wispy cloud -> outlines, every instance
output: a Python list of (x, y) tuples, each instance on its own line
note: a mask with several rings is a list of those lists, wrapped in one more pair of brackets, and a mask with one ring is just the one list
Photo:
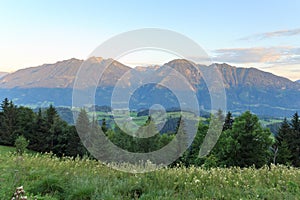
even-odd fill
[(214, 55), (213, 60), (218, 62), (241, 63), (253, 63), (276, 64), (300, 64), (300, 48), (293, 47), (287, 46), (278, 46), (276, 47), (272, 47), (264, 48), (266, 47), (244, 48), (236, 48), (222, 49), (218, 49), (214, 51), (215, 57)]
[(239, 39), (241, 40), (260, 40), (272, 38), (277, 37), (284, 37), (291, 36), (300, 35), (300, 28), (296, 29), (286, 30), (282, 30), (270, 32), (261, 33), (252, 35), (245, 37)]

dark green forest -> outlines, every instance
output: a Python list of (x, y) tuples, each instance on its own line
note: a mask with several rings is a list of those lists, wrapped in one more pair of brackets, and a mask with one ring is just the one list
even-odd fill
[[(290, 121), (285, 118), (280, 125), (277, 134), (272, 134), (268, 128), (264, 128), (260, 123), (258, 117), (249, 111), (245, 112), (239, 116), (235, 117), (229, 112), (225, 115), (220, 110), (216, 115), (200, 121), (197, 133), (191, 145), (171, 166), (179, 164), (185, 166), (224, 167), (238, 166), (241, 167), (260, 167), (271, 164), (281, 164), (300, 167), (300, 123), (298, 113), (295, 113)], [(62, 119), (54, 106), (50, 106), (46, 109), (39, 109), (35, 111), (27, 107), (18, 106), (8, 99), (4, 99), (1, 105), (0, 118), (0, 145), (14, 146), (18, 137), (23, 136), (29, 143), (27, 147), (28, 149), (39, 152), (51, 152), (59, 157), (66, 156), (77, 157), (90, 156), (77, 133), (76, 126), (69, 124)], [(161, 148), (173, 140), (179, 130), (180, 123), (185, 123), (181, 118), (178, 120), (170, 119), (175, 125), (175, 131), (167, 131), (164, 133), (160, 133), (148, 138), (138, 138), (130, 136), (125, 133), (117, 126), (111, 128), (103, 118), (100, 123), (94, 119), (90, 121), (86, 110), (81, 110), (78, 115), (76, 124), (85, 124), (87, 130), (93, 127), (103, 131), (109, 140), (121, 148), (131, 152), (150, 152)], [(209, 122), (215, 118), (224, 121), (222, 133), (213, 149), (204, 157), (199, 157), (199, 151), (205, 137), (209, 128)], [(150, 116), (139, 131), (150, 131), (146, 129), (156, 130)]]

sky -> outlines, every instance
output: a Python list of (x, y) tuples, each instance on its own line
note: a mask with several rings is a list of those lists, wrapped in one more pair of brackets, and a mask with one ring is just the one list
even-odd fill
[[(216, 0), (205, 1), (153, 0), (149, 1), (133, 0), (120, 1), (64, 0), (45, 0), (41, 1), (31, 0), (22, 1), (12, 0), (0, 0), (0, 71), (12, 72), (19, 69), (73, 58), (86, 59), (96, 47), (114, 36), (128, 31), (145, 28), (155, 28), (171, 30), (184, 35), (199, 44), (207, 53), (213, 62), (226, 63), (239, 67), (253, 67), (295, 80), (300, 79), (300, 0), (288, 0), (284, 1), (268, 0), (261, 1), (255, 0), (250, 1)], [(158, 64), (155, 60), (151, 59), (147, 60), (129, 61), (138, 65), (143, 63)], [(135, 56), (129, 56), (132, 60)]]

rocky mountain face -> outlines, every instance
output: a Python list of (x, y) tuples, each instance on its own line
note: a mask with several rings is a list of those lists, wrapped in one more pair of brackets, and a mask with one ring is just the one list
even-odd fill
[(10, 73), (7, 72), (0, 72), (0, 79)]
[[(189, 84), (189, 89), (196, 93), (201, 108), (205, 110), (210, 110), (210, 96), (205, 82), (204, 71), (216, 67), (220, 74), (226, 91), (227, 105), (228, 110), (235, 112), (240, 112), (248, 110), (260, 115), (285, 116), (296, 111), (300, 108), (300, 84), (278, 76), (252, 68), (239, 68), (224, 64), (214, 64), (210, 66), (199, 65), (183, 59), (179, 59), (168, 62), (161, 66), (139, 67), (133, 69), (118, 62), (111, 59), (107, 59), (92, 57), (85, 61), (76, 59), (72, 59), (25, 69), (3, 76), (0, 80), (0, 94), (3, 98), (7, 97), (13, 100), (18, 104), (37, 106), (42, 106), (51, 103), (58, 106), (70, 106), (72, 103), (72, 92), (79, 70), (85, 69), (85, 77), (79, 89), (90, 88), (93, 84), (97, 84), (96, 101), (96, 105), (110, 105), (111, 95), (117, 82), (123, 87), (124, 91), (129, 88), (136, 85), (137, 87), (130, 100), (129, 106), (133, 109), (149, 108), (152, 104), (160, 104), (169, 108), (179, 107), (179, 104), (171, 90), (161, 85), (169, 85), (182, 92), (186, 89), (180, 80), (176, 81), (176, 73), (188, 80)], [(154, 84), (146, 81), (151, 78), (155, 78)], [(99, 72), (102, 76), (99, 80)]]
[(219, 69), (223, 75), (224, 81), (225, 86), (226, 84), (226, 88), (237, 87), (243, 87), (247, 86), (252, 87), (270, 88), (279, 89), (299, 89), (299, 86), (295, 84), (290, 80), (286, 78), (280, 77), (273, 74), (272, 73), (264, 72), (255, 68), (240, 68), (234, 67), (224, 63), (225, 64), (216, 64)]
[[(37, 67), (33, 67), (19, 70), (4, 77), (0, 81), (0, 88), (7, 88), (5, 89), (14, 88), (72, 88), (78, 71), (80, 67), (84, 61), (73, 58), (68, 60), (60, 61), (54, 64), (45, 64)], [(130, 68), (116, 61), (112, 61), (111, 59), (105, 59), (92, 57), (85, 62), (91, 68), (87, 72), (88, 76), (87, 79), (97, 79), (97, 71), (101, 70), (101, 68), (108, 67), (105, 71), (107, 79), (101, 80), (107, 85), (113, 85), (119, 76), (125, 72), (130, 69)]]

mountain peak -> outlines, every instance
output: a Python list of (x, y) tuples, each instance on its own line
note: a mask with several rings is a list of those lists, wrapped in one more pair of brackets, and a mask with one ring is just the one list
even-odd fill
[(104, 59), (103, 57), (97, 57), (93, 56), (91, 57), (90, 57), (86, 60), (88, 61), (98, 63), (102, 62)]
[(214, 63), (211, 65), (209, 66), (216, 66), (220, 68), (237, 68), (234, 66), (232, 66), (226, 63)]
[[(64, 63), (64, 64), (68, 63), (69, 65), (71, 63), (82, 62), (83, 60), (75, 58), (69, 58), (71, 59), (61, 60), (63, 61), (58, 61), (55, 63), (53, 64), (55, 65)], [(46, 65), (53, 65), (51, 64), (43, 64)]]
[(172, 60), (165, 64), (163, 65), (172, 66), (170, 67), (177, 65), (188, 65), (186, 64), (191, 65), (197, 65), (191, 61), (184, 59), (175, 59), (173, 60)]

